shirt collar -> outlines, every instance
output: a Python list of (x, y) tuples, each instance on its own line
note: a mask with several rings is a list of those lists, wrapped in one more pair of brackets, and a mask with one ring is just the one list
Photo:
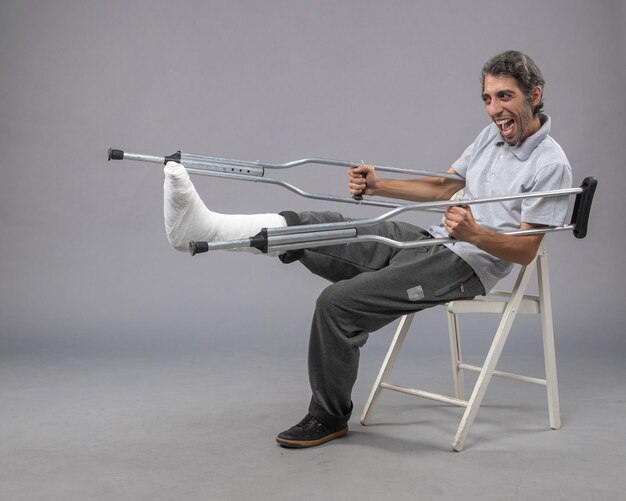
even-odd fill
[(539, 130), (525, 140), (518, 146), (510, 146), (501, 140), (496, 143), (497, 146), (503, 146), (513, 153), (520, 161), (527, 161), (534, 150), (549, 134), (551, 125), (551, 119), (547, 114), (542, 114), (541, 119), (543, 123)]

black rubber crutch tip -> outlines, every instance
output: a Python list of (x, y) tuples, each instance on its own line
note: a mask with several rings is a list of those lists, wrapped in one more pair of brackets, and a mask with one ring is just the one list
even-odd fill
[(124, 154), (123, 150), (121, 150), (109, 148), (108, 151), (108, 160), (123, 160), (124, 158)]
[(208, 252), (209, 248), (208, 247), (208, 242), (202, 242), (190, 241), (189, 244), (189, 251), (192, 257), (196, 254), (201, 253)]

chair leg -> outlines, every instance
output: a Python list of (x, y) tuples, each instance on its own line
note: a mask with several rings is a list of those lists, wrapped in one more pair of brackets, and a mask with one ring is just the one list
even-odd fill
[(471, 395), (452, 444), (453, 450), (459, 452), (463, 450), (465, 441), (479, 409), (492, 376), (506, 341), (531, 275), (534, 268), (535, 260), (520, 273), (512, 294), (503, 315)]
[(539, 255), (538, 262), (538, 284), (541, 306), (541, 323), (543, 342), (545, 370), (549, 416), (550, 427), (558, 430), (561, 426), (556, 360), (551, 300), (549, 281), (547, 255), (545, 250)]
[(360, 421), (362, 425), (368, 425), (371, 421), (371, 416), (382, 389), (382, 383), (388, 381), (388, 376), (392, 370), (403, 343), (405, 339), (415, 314), (409, 314), (402, 317), (399, 324), (375, 382), (373, 386), (368, 399), (363, 410)]
[(462, 361), (460, 338), (458, 317), (455, 313), (448, 312), (448, 326), (452, 362), (453, 382), (455, 394), (455, 397), (459, 399), (465, 399), (463, 371), (459, 368)]

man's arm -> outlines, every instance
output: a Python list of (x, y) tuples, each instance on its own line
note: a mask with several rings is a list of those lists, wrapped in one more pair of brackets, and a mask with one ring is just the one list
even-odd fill
[[(462, 180), (458, 180), (436, 177), (406, 180), (386, 179), (379, 178), (373, 166), (367, 165), (362, 165), (349, 169), (349, 187), (352, 194), (360, 194), (381, 196), (419, 202), (441, 200), (448, 200), (458, 191), (463, 188), (466, 183)], [(447, 172), (455, 174), (454, 170), (450, 168)]]
[[(535, 257), (544, 234), (530, 235), (506, 235), (489, 229), (479, 224), (475, 221), (470, 207), (451, 207), (447, 209), (444, 219), (446, 229), (451, 236), (461, 241), (465, 241), (473, 244), (492, 255), (507, 261), (525, 265), (529, 264)], [(543, 226), (526, 223), (521, 223), (520, 230), (536, 228)]]
[[(507, 235), (491, 230), (477, 223), (469, 206), (463, 207), (454, 206), (447, 209), (444, 219), (446, 229), (451, 236), (459, 240), (471, 243), (492, 255), (507, 261), (527, 265), (534, 259), (544, 235), (521, 235), (517, 236)], [(378, 177), (374, 168), (368, 164), (349, 169), (350, 193), (382, 196), (420, 202), (438, 200), (448, 200), (465, 185), (464, 181), (444, 178), (429, 178), (405, 180), (382, 179)], [(520, 229), (529, 229), (541, 226), (522, 222)], [(447, 171), (454, 174), (455, 170), (451, 168)]]

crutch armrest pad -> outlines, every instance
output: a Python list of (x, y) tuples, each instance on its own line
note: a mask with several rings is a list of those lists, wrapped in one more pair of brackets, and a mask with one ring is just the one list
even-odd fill
[(572, 215), (571, 223), (574, 227), (573, 232), (575, 237), (581, 239), (585, 237), (587, 233), (588, 223), (593, 198), (597, 185), (597, 180), (593, 177), (586, 177), (580, 187), (583, 190), (576, 197)]

